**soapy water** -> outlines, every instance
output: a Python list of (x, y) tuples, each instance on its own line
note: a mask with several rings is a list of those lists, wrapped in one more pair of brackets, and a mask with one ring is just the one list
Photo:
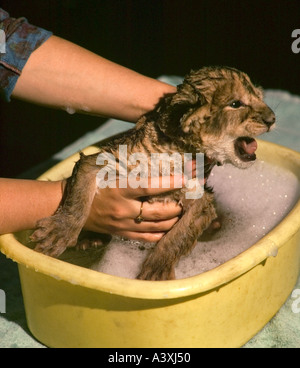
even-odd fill
[[(203, 234), (190, 254), (181, 258), (175, 270), (177, 279), (193, 276), (210, 270), (226, 262), (252, 246), (274, 228), (290, 211), (298, 200), (300, 191), (299, 182), (296, 176), (291, 172), (258, 160), (252, 167), (246, 170), (241, 170), (229, 165), (214, 168), (207, 184), (214, 188), (217, 212), (222, 224), (222, 228), (211, 234)], [(151, 248), (156, 245), (152, 243), (143, 243), (138, 241), (124, 240), (118, 237), (114, 237), (105, 250), (93, 255), (94, 259), (88, 259), (89, 255), (71, 253), (65, 256), (65, 260), (82, 265), (98, 271), (117, 276), (129, 278), (136, 278), (143, 262)], [(271, 255), (276, 256), (278, 250), (274, 248)]]

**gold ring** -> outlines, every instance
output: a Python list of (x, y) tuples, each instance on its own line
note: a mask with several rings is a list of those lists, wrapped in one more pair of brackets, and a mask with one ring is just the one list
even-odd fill
[(135, 218), (135, 222), (138, 223), (140, 223), (144, 221), (144, 219), (142, 215), (143, 207), (143, 202), (141, 202), (140, 212), (138, 216)]

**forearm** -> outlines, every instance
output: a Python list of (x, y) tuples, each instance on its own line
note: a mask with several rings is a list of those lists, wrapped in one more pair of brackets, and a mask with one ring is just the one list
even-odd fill
[(62, 109), (66, 109), (103, 116), (112, 117), (130, 121), (135, 121), (143, 114), (152, 109), (164, 94), (175, 92), (175, 87), (144, 76), (124, 67), (109, 61), (87, 50), (53, 35), (31, 55), (20, 76), (13, 92), (12, 96), (32, 102)]
[(30, 180), (0, 179), (0, 234), (18, 231), (26, 229), (33, 229), (39, 219), (52, 215), (58, 207), (62, 197), (62, 182), (50, 182)]

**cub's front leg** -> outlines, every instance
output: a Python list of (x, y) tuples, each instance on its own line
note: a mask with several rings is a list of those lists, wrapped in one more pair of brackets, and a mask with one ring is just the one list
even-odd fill
[(185, 200), (188, 204), (183, 216), (174, 226), (158, 243), (146, 259), (143, 265), (140, 273), (136, 278), (143, 280), (168, 280), (175, 279), (175, 267), (181, 256), (189, 253), (195, 245), (199, 236), (205, 231), (217, 216), (213, 203), (213, 194), (209, 193), (205, 193), (201, 199), (193, 200)]
[(50, 256), (57, 257), (63, 253), (68, 247), (72, 247), (76, 245), (80, 233), (88, 217), (90, 210), (96, 191), (96, 176), (99, 168), (96, 164), (96, 155), (87, 156), (81, 154), (80, 159), (75, 165), (72, 176), (68, 179), (62, 203), (54, 215), (50, 217), (39, 220), (37, 224), (35, 232), (31, 236), (31, 241), (37, 243), (35, 249), (37, 251)]

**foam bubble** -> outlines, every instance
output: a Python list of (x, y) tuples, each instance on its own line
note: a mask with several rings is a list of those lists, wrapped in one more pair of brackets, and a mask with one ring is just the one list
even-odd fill
[(115, 235), (112, 240), (108, 245), (105, 253), (99, 262), (95, 262), (91, 267), (91, 269), (99, 271), (110, 274), (116, 276), (131, 278), (135, 278), (139, 272), (142, 264), (147, 254), (155, 245), (154, 243), (148, 243), (131, 240), (125, 240)]

